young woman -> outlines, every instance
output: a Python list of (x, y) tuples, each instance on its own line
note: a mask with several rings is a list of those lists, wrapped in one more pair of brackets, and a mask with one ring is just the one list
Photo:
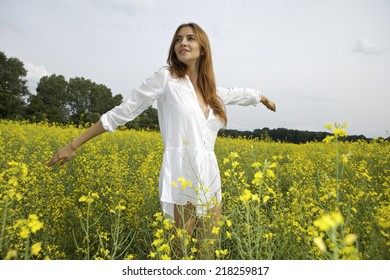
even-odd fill
[[(244, 106), (262, 104), (272, 111), (276, 111), (276, 105), (257, 90), (245, 88), (216, 88), (209, 41), (205, 32), (196, 23), (182, 24), (177, 28), (171, 44), (167, 61), (169, 66), (161, 69), (132, 91), (131, 95), (120, 105), (105, 113), (98, 122), (66, 146), (59, 150), (48, 164), (49, 167), (58, 162), (62, 165), (73, 157), (80, 146), (97, 135), (107, 131), (113, 132), (118, 127), (135, 118), (151, 105), (156, 100), (157, 104), (159, 124), (164, 147), (163, 161), (160, 172), (159, 191), (161, 206), (164, 213), (174, 219), (176, 227), (184, 229), (191, 235), (196, 226), (205, 238), (210, 237), (210, 233), (213, 226), (218, 226), (218, 222), (221, 216), (221, 187), (220, 176), (217, 162), (214, 152), (214, 144), (219, 130), (226, 126), (227, 121), (225, 105), (235, 104)], [(197, 223), (198, 217), (207, 215), (212, 218), (207, 222)]]

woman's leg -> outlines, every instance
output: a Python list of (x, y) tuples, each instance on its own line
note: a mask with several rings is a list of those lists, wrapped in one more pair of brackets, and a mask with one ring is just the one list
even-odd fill
[[(196, 221), (196, 210), (193, 204), (189, 203), (183, 206), (181, 205), (174, 205), (174, 217), (175, 225), (177, 230), (175, 240), (175, 249), (178, 259), (182, 259), (184, 257), (188, 254), (187, 247), (190, 238), (193, 233), (195, 227)], [(185, 240), (188, 239), (188, 241)]]
[[(219, 235), (220, 237), (219, 230), (220, 226), (219, 223), (221, 219), (222, 209), (222, 203), (217, 203), (217, 205), (210, 209), (206, 216), (199, 220), (197, 224), (197, 228), (199, 233), (201, 246), (199, 252), (199, 259), (208, 259), (213, 258), (214, 253), (214, 249), (217, 245), (219, 240)], [(213, 228), (215, 228), (214, 234), (213, 232)]]

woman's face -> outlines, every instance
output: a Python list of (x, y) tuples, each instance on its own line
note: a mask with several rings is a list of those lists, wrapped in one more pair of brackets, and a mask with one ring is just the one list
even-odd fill
[(191, 26), (183, 26), (179, 31), (175, 39), (175, 47), (174, 47), (176, 55), (179, 61), (189, 66), (197, 62), (201, 54), (201, 47), (196, 38), (194, 30)]

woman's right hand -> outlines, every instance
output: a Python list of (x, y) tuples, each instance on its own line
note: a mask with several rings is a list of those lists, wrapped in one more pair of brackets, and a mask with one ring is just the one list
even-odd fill
[(61, 166), (73, 158), (76, 154), (76, 150), (72, 144), (73, 143), (70, 143), (59, 150), (47, 164), (48, 167), (50, 167), (59, 162)]

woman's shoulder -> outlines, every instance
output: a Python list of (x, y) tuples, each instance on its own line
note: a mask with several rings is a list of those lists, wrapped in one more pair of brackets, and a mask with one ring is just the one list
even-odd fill
[(180, 78), (176, 76), (170, 71), (169, 66), (163, 66), (154, 74), (158, 74), (157, 75), (164, 78), (165, 82), (170, 82), (182, 84), (185, 79)]
[(166, 82), (170, 81), (170, 80), (174, 79), (174, 78), (171, 73), (168, 66), (161, 66), (154, 74), (154, 76), (156, 76), (165, 81)]

